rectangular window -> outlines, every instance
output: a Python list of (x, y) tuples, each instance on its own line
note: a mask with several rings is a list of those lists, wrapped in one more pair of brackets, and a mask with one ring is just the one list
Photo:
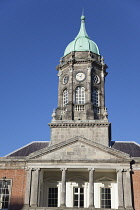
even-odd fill
[(10, 194), (11, 182), (10, 180), (2, 179), (4, 180), (0, 180), (0, 209), (8, 209), (10, 198)]
[(78, 208), (83, 207), (84, 207), (84, 188), (74, 188), (74, 207), (80, 207)]
[(58, 205), (58, 188), (49, 188), (48, 191), (48, 207), (57, 207)]
[(111, 188), (101, 188), (101, 208), (111, 208)]

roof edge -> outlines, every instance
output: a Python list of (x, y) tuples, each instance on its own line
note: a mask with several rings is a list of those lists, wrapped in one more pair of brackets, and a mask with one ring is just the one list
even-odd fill
[(49, 141), (33, 141), (17, 149), (12, 152), (7, 154), (8, 155), (6, 155), (2, 157), (7, 157), (16, 152), (17, 152), (22, 149), (34, 143), (39, 143), (44, 142), (42, 143), (47, 142), (51, 142)]

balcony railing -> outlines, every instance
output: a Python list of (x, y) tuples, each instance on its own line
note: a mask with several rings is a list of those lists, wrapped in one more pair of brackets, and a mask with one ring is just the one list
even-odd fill
[(75, 111), (84, 111), (85, 110), (85, 106), (81, 104), (82, 105), (77, 104), (79, 105), (75, 105)]

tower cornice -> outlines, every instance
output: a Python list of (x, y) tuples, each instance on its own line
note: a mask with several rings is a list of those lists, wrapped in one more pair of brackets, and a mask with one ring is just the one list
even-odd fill
[(57, 120), (56, 122), (54, 121), (48, 124), (50, 127), (64, 127), (62, 128), (67, 127), (85, 127), (83, 128), (88, 127), (109, 127), (110, 125), (111, 124), (107, 121), (99, 121), (101, 122), (93, 120), (89, 121), (82, 122), (81, 120), (81, 122), (75, 121), (67, 121)]

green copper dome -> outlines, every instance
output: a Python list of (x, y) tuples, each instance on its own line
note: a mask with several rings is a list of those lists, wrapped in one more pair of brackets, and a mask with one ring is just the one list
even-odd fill
[(99, 54), (99, 49), (95, 42), (91, 41), (86, 31), (85, 26), (85, 16), (82, 15), (81, 18), (81, 25), (80, 30), (78, 34), (74, 40), (70, 43), (68, 45), (65, 50), (64, 55), (65, 56), (71, 52), (74, 51), (90, 51), (94, 53), (99, 55), (100, 53)]

